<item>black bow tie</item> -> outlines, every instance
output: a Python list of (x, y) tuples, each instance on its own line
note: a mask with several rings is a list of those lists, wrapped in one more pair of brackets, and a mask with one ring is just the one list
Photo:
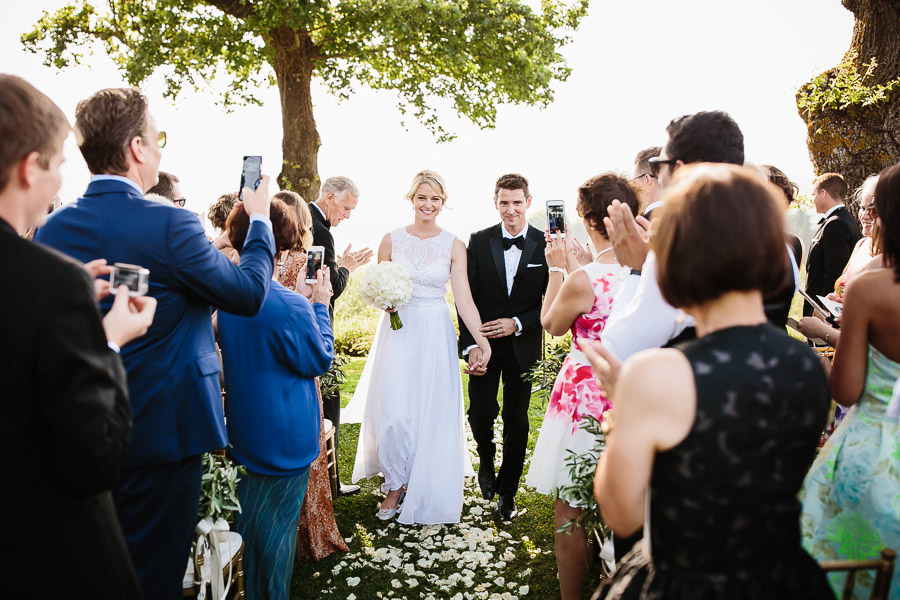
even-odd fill
[(821, 225), (822, 224), (826, 221), (826, 219), (825, 217), (821, 217), (817, 222), (817, 224)]
[(503, 237), (502, 242), (504, 250), (509, 250), (512, 246), (516, 246), (521, 250), (523, 250), (525, 241), (523, 236), (520, 236), (512, 238)]

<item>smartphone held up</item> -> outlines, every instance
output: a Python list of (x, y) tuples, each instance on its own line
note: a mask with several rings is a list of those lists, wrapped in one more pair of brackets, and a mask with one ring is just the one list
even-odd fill
[(261, 180), (261, 167), (262, 157), (257, 155), (243, 156), (243, 162), (241, 180), (239, 190), (239, 200), (243, 201), (243, 189), (246, 187), (256, 190)]
[(311, 284), (315, 284), (318, 271), (321, 270), (324, 260), (324, 246), (311, 246), (307, 251), (306, 274), (306, 283)]
[(548, 224), (548, 231), (550, 235), (559, 238), (566, 238), (565, 208), (563, 200), (549, 200), (546, 204)]

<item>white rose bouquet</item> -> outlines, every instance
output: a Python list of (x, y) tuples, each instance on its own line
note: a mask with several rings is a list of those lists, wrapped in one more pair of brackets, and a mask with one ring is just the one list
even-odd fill
[[(368, 268), (362, 275), (359, 290), (361, 297), (369, 304), (381, 310), (396, 309), (410, 300), (413, 286), (409, 272), (402, 266), (393, 262), (385, 261)], [(391, 326), (393, 330), (399, 329), (403, 326), (397, 311), (390, 313)]]

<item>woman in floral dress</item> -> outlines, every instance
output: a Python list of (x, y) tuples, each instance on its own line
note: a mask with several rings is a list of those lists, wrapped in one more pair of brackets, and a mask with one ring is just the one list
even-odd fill
[[(576, 208), (598, 253), (594, 262), (578, 269), (568, 240), (548, 239), (546, 254), (550, 275), (541, 315), (542, 326), (552, 335), (559, 336), (572, 331), (572, 345), (554, 385), (525, 483), (545, 494), (554, 494), (556, 490), (572, 483), (564, 461), (570, 452), (583, 453), (594, 446), (593, 436), (580, 428), (582, 418), (589, 414), (602, 422), (604, 412), (611, 407), (593, 374), (590, 364), (576, 345), (579, 340), (599, 339), (611, 310), (614, 293), (624, 271), (617, 261), (603, 222), (608, 207), (615, 198), (628, 205), (635, 216), (638, 211), (638, 199), (628, 180), (610, 173), (591, 178), (579, 188)], [(582, 597), (582, 581), (587, 562), (587, 541), (583, 528), (573, 526), (568, 533), (555, 533), (557, 560), (562, 600)], [(556, 529), (578, 516), (584, 508), (560, 496), (554, 506)], [(564, 271), (572, 272), (564, 282)]]
[[(900, 167), (899, 163), (882, 171), (875, 190), (875, 211), (882, 236), (883, 268), (869, 269), (853, 277), (846, 289), (841, 325), (841, 336), (830, 377), (834, 400), (852, 409), (823, 448), (808, 474), (802, 492), (802, 542), (816, 560), (848, 559), (852, 560), (877, 558), (881, 548), (900, 548), (900, 441), (897, 417), (887, 415), (892, 392), (900, 394), (900, 239)], [(859, 573), (855, 587), (867, 597), (873, 581), (870, 574)], [(900, 600), (900, 571), (895, 571), (890, 590), (890, 599)], [(837, 593), (842, 587), (846, 574), (831, 574), (829, 580)]]

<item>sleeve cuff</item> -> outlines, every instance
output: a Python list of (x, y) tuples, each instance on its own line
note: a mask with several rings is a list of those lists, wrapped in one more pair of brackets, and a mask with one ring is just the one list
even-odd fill
[(250, 222), (252, 223), (256, 221), (259, 221), (265, 224), (269, 231), (273, 231), (271, 220), (266, 216), (256, 213), (250, 216)]
[(467, 356), (471, 350), (477, 348), (477, 344), (474, 344), (469, 346), (462, 351), (462, 356)]
[(517, 329), (515, 333), (515, 336), (520, 336), (522, 333), (522, 326), (521, 322), (518, 317), (513, 317), (513, 319), (516, 325)]
[(111, 341), (108, 341), (108, 347), (117, 354), (119, 354), (121, 350), (121, 348), (115, 343)]

